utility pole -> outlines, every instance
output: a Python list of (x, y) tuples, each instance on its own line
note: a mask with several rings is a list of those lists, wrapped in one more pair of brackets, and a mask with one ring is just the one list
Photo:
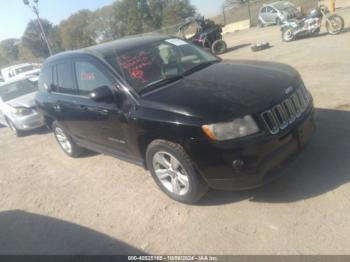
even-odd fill
[(41, 21), (39, 14), (38, 4), (39, 0), (33, 0), (33, 3), (30, 3), (29, 0), (23, 0), (23, 3), (28, 6), (28, 7), (32, 9), (32, 11), (36, 14), (37, 18), (41, 31), (43, 38), (47, 46), (50, 56), (52, 56), (52, 52), (51, 47), (50, 45), (47, 37), (42, 24)]
[(247, 0), (247, 6), (248, 10), (249, 20), (250, 25), (248, 26), (252, 27), (252, 18), (251, 13), (250, 0)]

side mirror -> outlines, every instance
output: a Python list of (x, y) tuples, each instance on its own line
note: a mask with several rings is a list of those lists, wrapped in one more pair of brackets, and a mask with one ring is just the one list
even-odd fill
[(102, 86), (93, 90), (89, 95), (90, 99), (91, 99), (96, 102), (111, 102), (113, 98), (113, 94), (111, 90), (108, 86)]

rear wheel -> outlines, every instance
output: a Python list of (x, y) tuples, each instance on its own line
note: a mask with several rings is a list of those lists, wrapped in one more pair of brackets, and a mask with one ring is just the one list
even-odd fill
[(218, 40), (216, 40), (213, 44), (211, 49), (213, 54), (219, 55), (225, 53), (227, 49), (227, 45), (226, 42), (220, 39)]
[(262, 20), (259, 20), (257, 25), (259, 28), (263, 28), (264, 26), (263, 22), (260, 21)]
[(57, 122), (54, 122), (52, 126), (53, 131), (56, 139), (61, 148), (65, 153), (71, 157), (76, 158), (82, 155), (82, 154), (85, 150), (82, 148), (76, 145), (74, 141), (71, 138)]
[(337, 35), (337, 34), (341, 33), (341, 32), (344, 28), (344, 20), (341, 16), (337, 15), (331, 15), (327, 20), (326, 24), (326, 28), (329, 34), (333, 35)]
[(202, 178), (196, 171), (188, 155), (180, 145), (168, 141), (160, 140), (154, 140), (148, 147), (146, 154), (147, 167), (148, 167), (155, 181), (162, 191), (167, 194), (170, 198), (183, 203), (192, 204), (198, 202), (208, 190), (208, 186)]
[(290, 28), (286, 28), (284, 29), (283, 29), (282, 33), (282, 37), (283, 41), (288, 42), (293, 41), (294, 39), (294, 34), (292, 29)]

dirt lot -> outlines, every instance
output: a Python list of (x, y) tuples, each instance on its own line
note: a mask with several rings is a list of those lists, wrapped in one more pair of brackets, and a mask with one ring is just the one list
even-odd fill
[[(350, 44), (350, 29), (338, 36), (323, 35), (290, 43), (282, 43), (277, 26), (235, 33), (225, 37), (232, 48), (223, 58), (272, 60), (290, 64), (300, 71), (308, 87), (314, 95), (318, 118), (318, 131), (310, 145), (303, 152), (285, 171), (285, 176), (271, 184), (256, 190), (244, 192), (210, 192), (198, 206), (187, 206), (172, 201), (159, 191), (149, 175), (143, 169), (103, 155), (91, 155), (81, 159), (71, 159), (64, 155), (49, 132), (35, 133), (19, 139), (12, 136), (7, 128), (0, 128), (0, 253), (39, 253), (72, 254), (131, 253), (140, 252), (165, 254), (350, 254), (350, 89)], [(270, 41), (273, 48), (253, 54), (247, 44), (258, 41)], [(340, 11), (346, 19), (346, 23), (350, 25), (350, 9)]]

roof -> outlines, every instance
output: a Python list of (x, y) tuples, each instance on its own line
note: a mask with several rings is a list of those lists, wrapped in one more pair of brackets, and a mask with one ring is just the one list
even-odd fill
[(69, 58), (73, 55), (77, 56), (83, 54), (92, 54), (92, 55), (105, 57), (113, 55), (116, 53), (122, 52), (153, 43), (163, 40), (168, 39), (169, 36), (149, 34), (145, 35), (140, 35), (122, 38), (117, 40), (97, 45), (78, 50), (63, 52), (53, 56), (47, 59), (46, 63), (49, 63), (54, 60), (59, 59)]

